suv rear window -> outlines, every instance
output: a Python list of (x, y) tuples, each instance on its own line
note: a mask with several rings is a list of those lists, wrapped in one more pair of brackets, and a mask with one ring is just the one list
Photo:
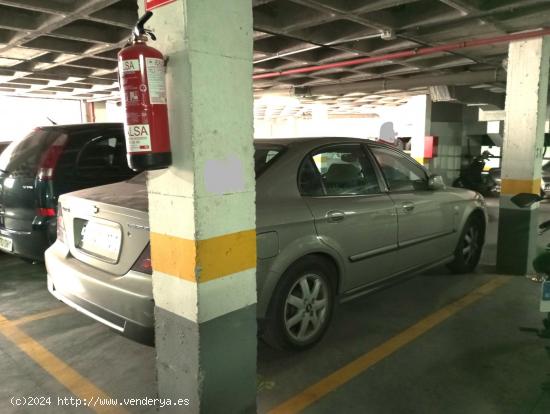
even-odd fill
[(13, 175), (26, 176), (33, 176), (37, 173), (38, 165), (44, 152), (58, 137), (65, 132), (55, 129), (36, 129), (24, 138), (10, 144), (0, 156), (0, 170), (4, 171)]

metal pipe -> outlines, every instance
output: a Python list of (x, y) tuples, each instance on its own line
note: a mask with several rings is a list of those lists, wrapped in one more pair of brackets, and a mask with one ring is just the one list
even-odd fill
[(364, 92), (369, 93), (390, 90), (408, 89), (418, 87), (442, 85), (464, 85), (474, 83), (488, 83), (506, 80), (506, 72), (502, 69), (493, 69), (481, 71), (468, 71), (438, 76), (428, 74), (418, 75), (401, 79), (384, 79), (336, 84), (315, 86), (311, 87), (295, 88), (295, 93), (300, 96), (321, 95), (339, 95), (354, 92)]
[(515, 33), (511, 34), (487, 38), (469, 40), (430, 47), (421, 48), (391, 53), (378, 56), (374, 56), (324, 64), (280, 71), (264, 73), (253, 75), (254, 80), (264, 79), (303, 73), (309, 73), (334, 68), (344, 67), (376, 62), (419, 56), (423, 56), (443, 52), (451, 51), (466, 48), (483, 46), (509, 42), (537, 37), (546, 35), (550, 35), (550, 29), (540, 29), (532, 31)]

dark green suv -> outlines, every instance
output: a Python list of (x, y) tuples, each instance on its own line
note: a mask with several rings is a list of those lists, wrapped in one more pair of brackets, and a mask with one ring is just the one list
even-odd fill
[(59, 195), (76, 190), (126, 180), (136, 174), (127, 166), (123, 124), (116, 123), (97, 123), (93, 124), (59, 125), (37, 128), (24, 138), (10, 144), (0, 155), (0, 251), (9, 253), (34, 261), (42, 261), (44, 252), (56, 239), (56, 216), (57, 200)]

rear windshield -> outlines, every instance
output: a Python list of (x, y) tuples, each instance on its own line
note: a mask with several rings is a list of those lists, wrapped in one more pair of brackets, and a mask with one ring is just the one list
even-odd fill
[(279, 156), (283, 152), (284, 148), (280, 146), (259, 145), (255, 147), (255, 169), (256, 177), (259, 177)]
[(41, 157), (50, 144), (53, 143), (58, 136), (64, 132), (54, 129), (36, 129), (24, 138), (13, 142), (4, 150), (0, 156), (0, 170), (13, 175), (32, 176), (36, 174)]

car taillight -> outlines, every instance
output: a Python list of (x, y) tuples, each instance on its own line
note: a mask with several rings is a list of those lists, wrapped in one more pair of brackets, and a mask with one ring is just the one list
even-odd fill
[(148, 244), (132, 267), (132, 270), (143, 273), (151, 275), (152, 273), (152, 265), (151, 258), (150, 245)]
[(60, 157), (66, 144), (67, 140), (67, 134), (62, 134), (51, 144), (43, 155), (39, 163), (38, 168), (38, 178), (41, 180), (47, 180), (53, 177), (55, 168)]
[(61, 205), (58, 205), (57, 226), (57, 240), (58, 240), (64, 243), (65, 241), (65, 231), (64, 222)]

